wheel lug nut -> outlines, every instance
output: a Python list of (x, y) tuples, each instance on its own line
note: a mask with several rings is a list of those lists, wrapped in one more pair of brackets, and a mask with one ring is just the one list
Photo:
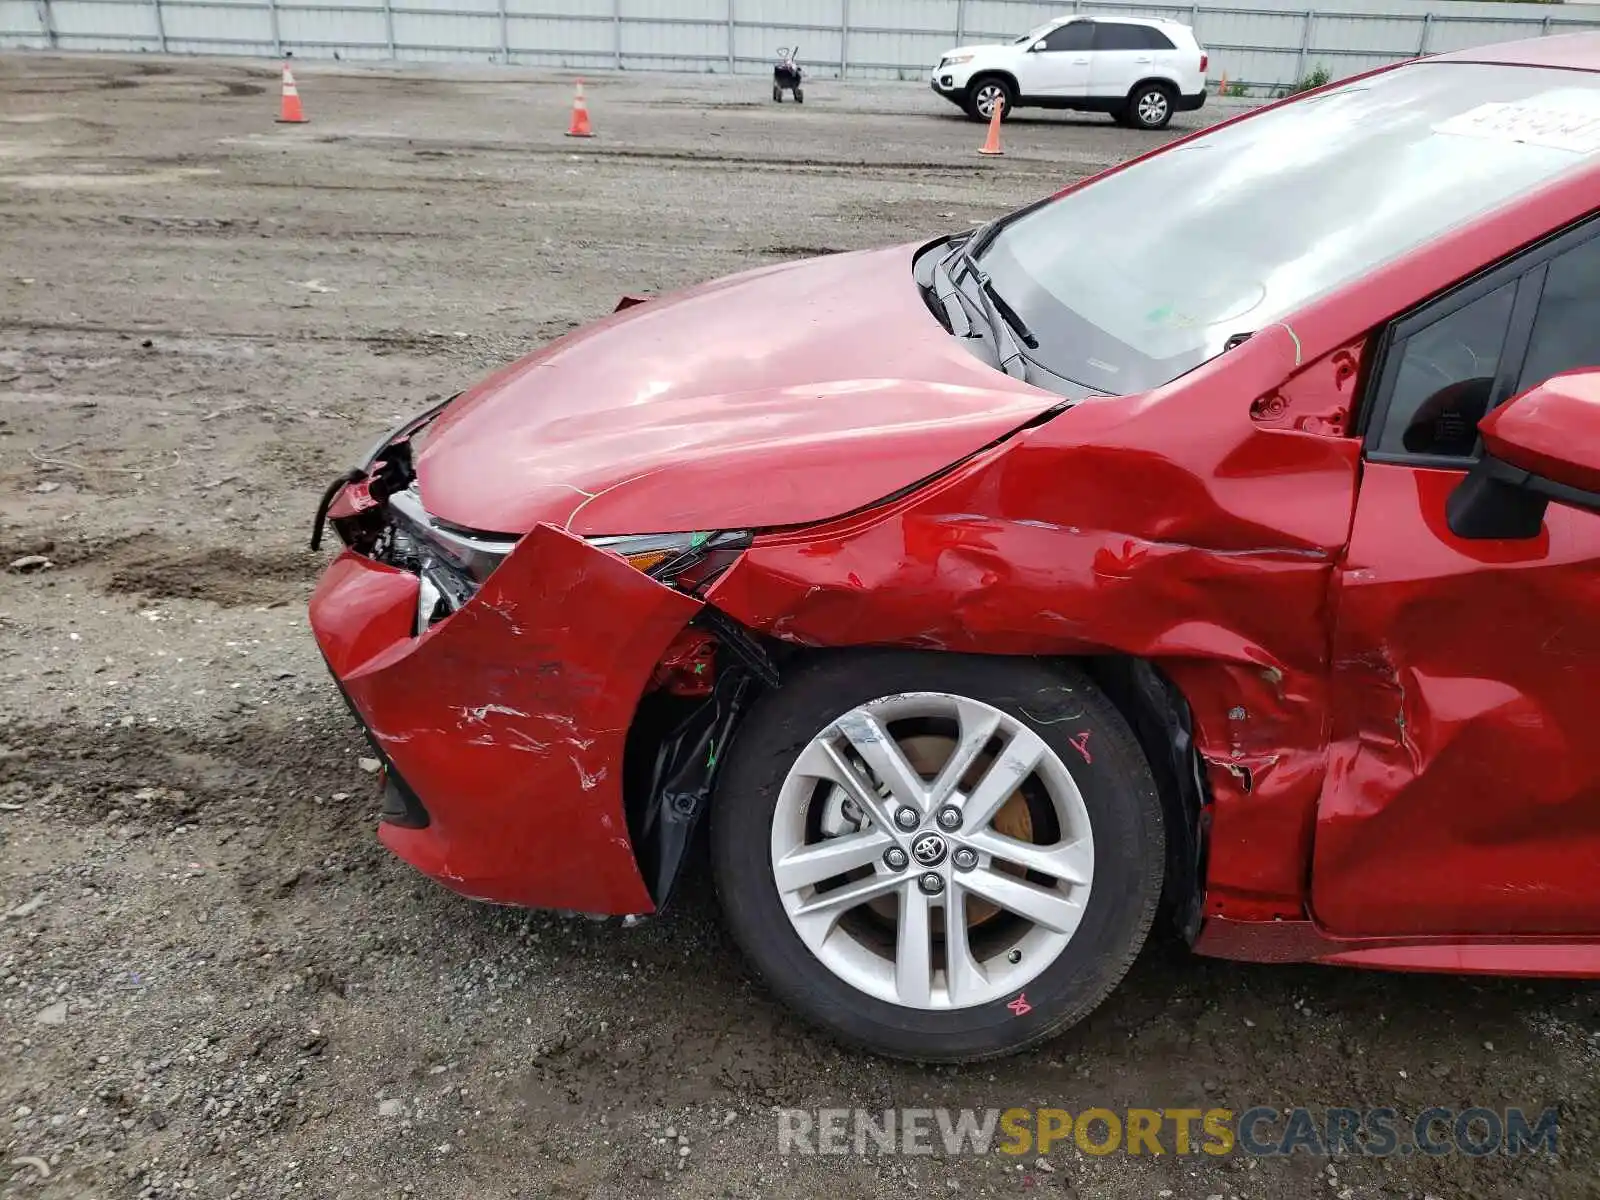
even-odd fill
[(919, 879), (919, 887), (927, 895), (936, 895), (943, 892), (945, 885), (944, 878), (935, 872), (926, 872)]
[(906, 805), (897, 811), (894, 818), (897, 825), (904, 830), (913, 830), (920, 824), (921, 816), (916, 809)]
[(962, 824), (962, 815), (959, 809), (952, 806), (945, 806), (938, 811), (937, 822), (942, 829), (949, 830), (955, 830), (960, 828)]
[(967, 847), (960, 847), (954, 851), (951, 857), (952, 864), (959, 870), (971, 870), (978, 864), (978, 856), (975, 851)]
[(892, 847), (885, 852), (883, 857), (885, 864), (891, 869), (897, 871), (905, 869), (909, 862), (908, 854), (900, 847)]

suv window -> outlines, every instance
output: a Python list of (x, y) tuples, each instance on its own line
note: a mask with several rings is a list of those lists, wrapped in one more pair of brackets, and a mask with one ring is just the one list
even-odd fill
[(1098, 51), (1129, 51), (1155, 48), (1145, 34), (1149, 33), (1161, 37), (1156, 31), (1145, 26), (1103, 21), (1095, 24), (1094, 49)]
[(1089, 50), (1094, 39), (1096, 22), (1076, 21), (1058, 27), (1045, 38), (1045, 49), (1052, 52), (1080, 50)]
[(1552, 255), (1537, 253), (1517, 276), (1470, 300), (1449, 296), (1436, 303), (1432, 318), (1427, 309), (1398, 323), (1383, 379), (1390, 396), (1374, 449), (1378, 454), (1421, 455), (1467, 459), (1478, 454), (1477, 423), (1492, 406), (1557, 374), (1584, 366), (1600, 366), (1600, 236), (1591, 236)]

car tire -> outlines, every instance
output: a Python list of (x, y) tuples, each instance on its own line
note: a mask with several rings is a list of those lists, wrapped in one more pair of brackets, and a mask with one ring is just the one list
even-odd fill
[(986, 75), (973, 80), (968, 87), (964, 109), (973, 120), (986, 123), (991, 119), (992, 105), (996, 99), (1002, 102), (1001, 118), (1004, 122), (1011, 117), (1017, 99), (1015, 89), (1005, 77), (996, 75)]
[[(1125, 719), (1083, 672), (1024, 659), (894, 651), (834, 653), (794, 670), (756, 702), (730, 748), (718, 782), (710, 819), (711, 866), (726, 925), (775, 997), (841, 1041), (893, 1059), (963, 1063), (1011, 1054), (1050, 1037), (1091, 1013), (1121, 980), (1144, 943), (1162, 893), (1165, 822), (1153, 775)], [(972, 824), (948, 833), (936, 807), (904, 838), (883, 828), (903, 815), (873, 791), (852, 791), (811, 772), (812, 764), (846, 762), (858, 783), (874, 781), (851, 756), (858, 745), (892, 746), (917, 775), (899, 781), (936, 779), (950, 750), (964, 739), (983, 746), (954, 793)], [(816, 869), (816, 847), (870, 857), (850, 869), (846, 884), (827, 878), (795, 888), (796, 870), (807, 876), (843, 865), (832, 858)], [(837, 887), (888, 889), (831, 917)], [(849, 793), (881, 807), (852, 829)], [(937, 833), (946, 853), (935, 863), (928, 834)], [(956, 937), (969, 952), (957, 960), (945, 947)], [(935, 896), (926, 876), (943, 871), (946, 881)], [(1026, 854), (1040, 871), (995, 853)], [(899, 866), (885, 859), (890, 841), (901, 847)], [(846, 826), (830, 838), (826, 829), (834, 813)], [(944, 727), (928, 714), (955, 712)], [(1036, 922), (1020, 914), (1021, 907), (1045, 914)], [(982, 742), (991, 719), (999, 732)], [(999, 781), (983, 788), (992, 768)]]
[(1118, 115), (1120, 121), (1132, 128), (1153, 131), (1163, 129), (1169, 124), (1175, 111), (1176, 94), (1169, 84), (1152, 82), (1139, 85), (1130, 91), (1126, 105)]

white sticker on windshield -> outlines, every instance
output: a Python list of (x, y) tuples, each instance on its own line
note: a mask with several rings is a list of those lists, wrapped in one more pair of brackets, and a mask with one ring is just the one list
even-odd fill
[(1585, 107), (1496, 102), (1489, 102), (1435, 125), (1434, 130), (1439, 133), (1521, 143), (1585, 155), (1600, 152), (1600, 109)]

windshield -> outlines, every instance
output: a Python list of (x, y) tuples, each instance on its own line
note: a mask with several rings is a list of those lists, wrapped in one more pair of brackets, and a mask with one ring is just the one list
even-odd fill
[(1257, 330), (1427, 241), (1557, 176), (1600, 162), (1600, 74), (1491, 65), (1424, 63), (1396, 70), (1216, 130), (1027, 213), (1002, 228), (980, 257), (995, 286), (1040, 338), (1034, 356), (1053, 372), (1100, 391), (1123, 395), (1165, 383), (1221, 352), (1230, 335)]
[(1010, 44), (1017, 45), (1032, 42), (1042, 37), (1052, 29), (1056, 23), (1052, 21), (1041, 25), (1013, 39)]

